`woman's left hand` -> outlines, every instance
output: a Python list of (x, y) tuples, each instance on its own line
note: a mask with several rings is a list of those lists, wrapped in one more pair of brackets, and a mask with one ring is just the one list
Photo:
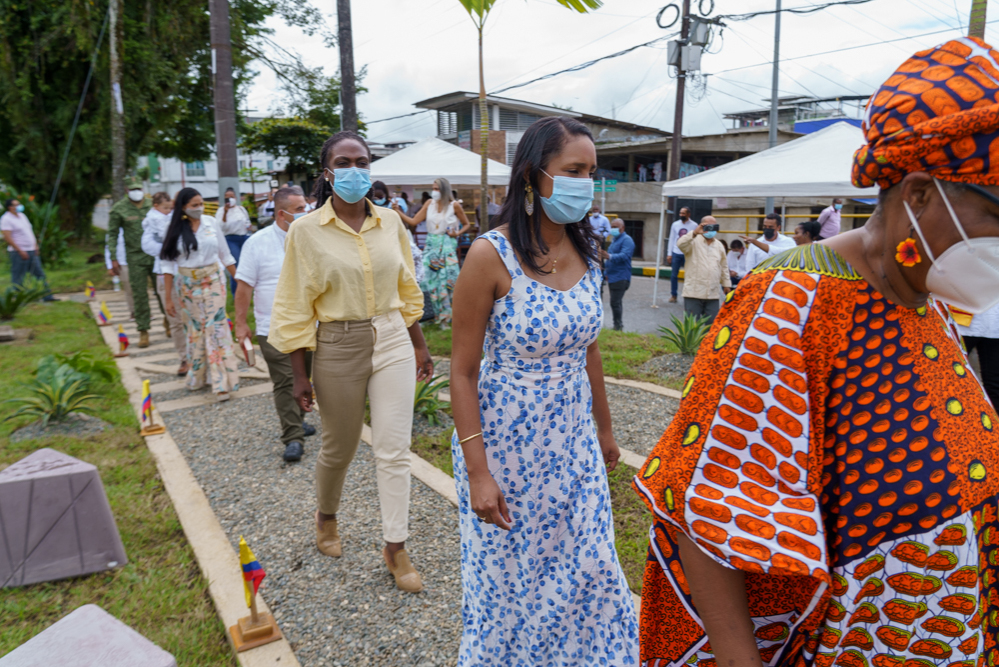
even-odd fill
[(613, 471), (616, 467), (620, 458), (621, 454), (615, 439), (612, 433), (609, 432), (605, 433), (598, 433), (598, 439), (608, 472)]
[(425, 381), (433, 377), (434, 368), (434, 364), (428, 349), (425, 345), (415, 350), (417, 373), (417, 381)]

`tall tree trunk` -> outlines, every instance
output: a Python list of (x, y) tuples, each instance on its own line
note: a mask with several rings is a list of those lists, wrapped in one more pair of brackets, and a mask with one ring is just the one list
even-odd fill
[(110, 73), (112, 98), (111, 103), (111, 138), (112, 160), (112, 180), (111, 189), (114, 202), (122, 199), (126, 195), (125, 181), (126, 158), (125, 137), (125, 129), (121, 83), (121, 62), (122, 24), (119, 20), (121, 9), (121, 0), (111, 0), (109, 25), (110, 29)]
[(223, 201), (225, 188), (232, 187), (239, 199), (239, 185), (236, 142), (236, 117), (234, 84), (232, 74), (232, 54), (229, 9), (229, 0), (211, 0), (210, 23), (210, 36), (214, 68), (213, 96), (216, 139), (216, 154), (218, 165), (218, 191), (220, 205)]
[(969, 20), (969, 36), (977, 37), (984, 40), (984, 36), (986, 21), (986, 14), (987, 0), (973, 0)]
[(488, 154), (489, 122), (484, 81), (483, 48), (483, 36), (484, 20), (479, 26), (479, 74), (480, 84), (479, 97), (480, 131), (481, 175), (479, 211), (480, 209), (479, 224), (479, 235), (489, 230), (488, 203), (487, 198), (488, 176)]
[(341, 126), (342, 130), (357, 131), (358, 127), (358, 122), (356, 106), (356, 88), (353, 56), (350, 0), (337, 0), (338, 22), (338, 41), (340, 57), (341, 83)]

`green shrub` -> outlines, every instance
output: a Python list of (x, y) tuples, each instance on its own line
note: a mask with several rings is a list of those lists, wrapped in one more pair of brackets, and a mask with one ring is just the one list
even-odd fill
[(12, 320), (18, 311), (25, 306), (46, 296), (48, 292), (42, 285), (35, 283), (30, 284), (26, 283), (20, 285), (10, 285), (0, 296), (0, 320)]
[(39, 380), (46, 381), (48, 377), (51, 377), (60, 366), (65, 365), (77, 372), (89, 382), (95, 379), (107, 382), (114, 381), (117, 377), (117, 368), (113, 360), (109, 358), (100, 358), (85, 350), (81, 350), (70, 355), (60, 354), (47, 355), (39, 360), (36, 376)]
[(671, 315), (672, 329), (663, 326), (659, 327), (660, 336), (678, 349), (679, 353), (692, 356), (696, 354), (703, 339), (707, 334), (710, 328), (707, 317), (698, 317), (687, 312), (681, 322), (675, 315)]
[(75, 412), (93, 414), (94, 410), (89, 404), (101, 397), (94, 394), (87, 394), (87, 380), (77, 378), (78, 372), (64, 364), (55, 371), (49, 381), (36, 380), (27, 387), (29, 394), (23, 397), (11, 399), (3, 402), (21, 406), (3, 421), (7, 421), (24, 416), (40, 417), (44, 426), (51, 421), (62, 421)]
[(424, 415), (430, 424), (435, 426), (439, 423), (437, 412), (444, 406), (444, 402), (438, 399), (438, 393), (443, 389), (449, 386), (449, 380), (440, 376), (435, 376), (428, 381), (417, 381), (414, 402), (414, 413)]
[(57, 205), (23, 192), (19, 192), (12, 188), (0, 188), (0, 199), (5, 200), (11, 198), (17, 199), (25, 208), (24, 213), (31, 223), (39, 245), (39, 256), (44, 268), (56, 268), (65, 263), (69, 255), (69, 243), (72, 233), (61, 229)]

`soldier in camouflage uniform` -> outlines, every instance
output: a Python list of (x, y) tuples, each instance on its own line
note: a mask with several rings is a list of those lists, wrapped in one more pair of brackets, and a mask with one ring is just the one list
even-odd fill
[[(144, 253), (141, 247), (142, 223), (151, 206), (151, 202), (143, 193), (141, 180), (133, 177), (127, 180), (128, 195), (114, 204), (111, 208), (107, 235), (108, 239), (118, 239), (119, 229), (124, 230), (124, 240), (129, 272), (129, 280), (133, 295), (136, 326), (140, 334), (139, 348), (149, 347), (150, 308), (148, 294), (149, 279), (155, 280), (153, 272), (154, 258)], [(112, 266), (117, 270), (119, 266), (117, 261), (113, 261)]]

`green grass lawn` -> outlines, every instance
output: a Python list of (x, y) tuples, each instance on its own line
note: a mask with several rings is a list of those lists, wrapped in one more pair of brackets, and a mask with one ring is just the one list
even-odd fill
[[(111, 277), (107, 273), (103, 257), (103, 243), (85, 241), (71, 244), (67, 262), (58, 268), (46, 267), (44, 269), (52, 291), (57, 293), (82, 292), (88, 279), (99, 289), (111, 289), (112, 285)], [(11, 266), (8, 253), (4, 251), (0, 269), (0, 291), (11, 284)], [(87, 263), (87, 259), (98, 253), (101, 257), (99, 262)]]
[[(631, 479), (636, 470), (620, 462), (617, 468), (608, 475), (615, 526), (615, 543), (624, 572), (632, 591), (640, 595), (648, 545), (648, 533), (652, 518), (647, 508), (630, 486)], [(411, 450), (453, 478), (453, 467), (451, 451), (451, 433), (449, 431), (437, 437), (423, 436), (414, 437)]]
[[(29, 418), (0, 423), (0, 469), (45, 446), (97, 465), (129, 560), (124, 567), (104, 573), (4, 590), (0, 598), (0, 655), (4, 655), (79, 606), (94, 602), (175, 656), (179, 665), (236, 665), (215, 611), (175, 512), (159, 478), (153, 458), (138, 433), (138, 425), (123, 387), (118, 381), (93, 385), (99, 417), (114, 425), (110, 431), (84, 439), (57, 437), (11, 444), (8, 437), (14, 427), (26, 424)], [(22, 384), (31, 380), (38, 360), (47, 353), (71, 353), (82, 348), (109, 359), (111, 355), (85, 305), (65, 302), (30, 305), (11, 322), (16, 328), (31, 328), (35, 339), (0, 346), (4, 372), (0, 378), (0, 401), (23, 394)], [(0, 404), (0, 418), (11, 412), (11, 406)]]

